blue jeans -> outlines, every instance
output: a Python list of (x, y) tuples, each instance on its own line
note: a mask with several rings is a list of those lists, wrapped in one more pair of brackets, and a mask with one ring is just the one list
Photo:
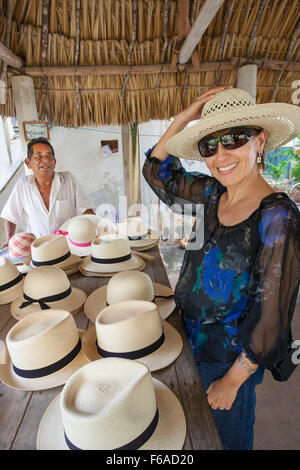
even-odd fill
[[(264, 367), (259, 367), (254, 374), (250, 375), (244, 384), (240, 387), (235, 400), (230, 410), (212, 410), (214, 418), (224, 449), (233, 450), (253, 450), (254, 428), (256, 398), (255, 391), (255, 387), (263, 381), (264, 371)], [(212, 382), (224, 376), (227, 371), (232, 365), (232, 363), (213, 363), (203, 362), (198, 365), (198, 369), (205, 391), (206, 391)]]

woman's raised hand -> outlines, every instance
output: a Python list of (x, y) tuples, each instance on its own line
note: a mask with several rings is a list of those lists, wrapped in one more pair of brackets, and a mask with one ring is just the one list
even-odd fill
[(178, 119), (185, 123), (188, 123), (194, 120), (200, 119), (205, 103), (212, 99), (218, 93), (224, 90), (233, 87), (231, 86), (224, 86), (220, 87), (214, 88), (208, 91), (201, 95), (190, 105), (183, 111), (179, 113), (175, 118)]

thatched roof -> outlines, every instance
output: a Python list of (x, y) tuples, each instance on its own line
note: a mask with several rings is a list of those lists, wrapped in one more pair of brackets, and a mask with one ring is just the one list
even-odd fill
[[(10, 0), (0, 0), (0, 40), (7, 45), (12, 52), (23, 60), (23, 65), (18, 69), (8, 66), (6, 75), (3, 61), (0, 66), (8, 86), (7, 101), (5, 105), (0, 105), (0, 114), (14, 117), (15, 112), (10, 80), (12, 74), (23, 73), (33, 76), (39, 119), (58, 125), (70, 126), (124, 124), (130, 122), (144, 122), (150, 119), (166, 119), (176, 114), (203, 92), (214, 85), (236, 85), (238, 66), (247, 63), (256, 63), (258, 67), (257, 80), (257, 102), (277, 101), (291, 103), (292, 83), (300, 78), (300, 44), (299, 35), (300, 13), (300, 0), (224, 0), (196, 47), (192, 56), (184, 65), (178, 65), (178, 54), (185, 38), (204, 4), (203, 0), (12, 0), (11, 25), (7, 35), (7, 11)], [(43, 11), (43, 4), (48, 7)]]

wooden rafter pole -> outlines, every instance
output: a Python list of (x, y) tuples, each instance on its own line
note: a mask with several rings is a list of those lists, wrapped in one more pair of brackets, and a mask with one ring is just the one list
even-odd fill
[[(76, 29), (75, 50), (75, 67), (77, 67), (79, 63), (80, 43), (80, 12), (81, 2), (80, 0), (76, 0), (76, 14), (75, 12), (76, 20)], [(75, 94), (76, 106), (76, 110), (79, 111), (79, 79), (77, 74), (75, 77)], [(75, 115), (75, 127), (78, 127), (78, 116), (76, 112)]]
[[(290, 41), (288, 49), (286, 53), (285, 58), (287, 60), (291, 60), (292, 56), (293, 56), (294, 48), (300, 35), (300, 19), (299, 19), (296, 26)], [(283, 73), (283, 71), (279, 71), (275, 80), (271, 101), (273, 102), (275, 101), (279, 86)]]
[[(41, 65), (44, 66), (46, 65), (47, 61), (48, 44), (49, 38), (49, 0), (43, 0), (42, 7), (42, 22), (41, 45)], [(41, 113), (46, 98), (48, 85), (48, 77), (45, 75), (42, 80), (41, 91)]]
[(0, 41), (0, 58), (10, 66), (17, 69), (23, 68), (24, 64), (23, 60), (12, 52), (4, 43)]
[[(45, 75), (50, 76), (67, 76), (108, 75), (127, 75), (130, 71), (132, 75), (142, 75), (164, 73), (174, 73), (171, 64), (157, 64), (155, 65), (132, 65), (129, 70), (128, 65), (77, 66), (59, 66), (37, 67), (24, 67), (24, 73), (33, 77), (37, 77)], [(300, 62), (283, 60), (263, 59), (252, 59), (236, 57), (232, 57), (231, 60), (223, 61), (218, 61), (201, 63), (197, 68), (190, 64), (186, 68), (191, 73), (215, 71), (219, 70), (228, 71), (234, 70), (238, 67), (249, 64), (256, 64), (259, 68), (264, 70), (300, 71)], [(8, 72), (14, 73), (14, 69), (8, 68)]]
[(186, 64), (192, 56), (193, 52), (200, 41), (204, 33), (214, 17), (222, 5), (225, 0), (206, 0), (200, 11), (200, 12), (193, 25), (182, 46), (178, 56), (178, 64)]
[(171, 67), (173, 71), (175, 71), (178, 60), (180, 50), (182, 46), (184, 40), (188, 34), (190, 30), (189, 15), (189, 0), (179, 0), (179, 13), (178, 28), (178, 32), (175, 46), (171, 63)]
[(256, 39), (257, 31), (266, 3), (266, 0), (261, 0), (261, 2), (254, 23), (250, 36), (248, 45), (247, 50), (247, 57), (251, 57), (253, 51), (254, 45)]
[[(168, 44), (168, 26), (169, 18), (168, 14), (169, 4), (169, 0), (164, 0), (164, 8), (163, 19), (164, 17), (163, 24), (163, 29), (164, 43), (162, 52), (161, 57), (161, 62), (162, 66), (163, 66), (165, 59), (165, 55), (167, 50)], [(159, 73), (156, 83), (155, 87), (157, 91), (159, 88), (161, 77), (161, 73)]]
[(130, 70), (127, 74), (125, 78), (121, 95), (121, 98), (122, 102), (124, 101), (125, 93), (126, 88), (128, 80), (130, 79), (132, 65), (131, 58), (134, 46), (136, 41), (137, 21), (137, 0), (133, 0), (132, 4), (133, 6), (132, 20), (133, 24), (132, 29), (132, 38), (128, 51), (127, 57), (127, 61), (128, 69)]
[[(6, 30), (4, 42), (6, 47), (9, 48), (10, 46), (11, 24), (12, 22), (12, 0), (7, 0), (6, 5)], [(5, 105), (6, 101), (6, 85), (7, 69), (8, 65), (7, 62), (3, 61), (2, 68), (0, 76), (0, 103)]]
[[(224, 49), (225, 40), (227, 33), (229, 24), (232, 14), (233, 8), (235, 1), (236, 0), (226, 0), (226, 4), (224, 6), (224, 19), (223, 24), (224, 24), (221, 37), (220, 44), (218, 52), (218, 60), (221, 60), (223, 55)], [(220, 71), (215, 72), (215, 81), (214, 85), (216, 86), (218, 83), (219, 79)]]

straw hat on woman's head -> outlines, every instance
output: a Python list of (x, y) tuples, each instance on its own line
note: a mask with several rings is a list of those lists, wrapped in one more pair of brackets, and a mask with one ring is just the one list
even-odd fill
[(242, 126), (252, 126), (264, 129), (268, 132), (268, 136), (264, 150), (269, 151), (277, 148), (292, 140), (300, 133), (300, 107), (284, 103), (274, 103), (256, 104), (254, 99), (246, 91), (236, 88), (232, 88), (216, 93), (214, 97), (205, 104), (199, 122), (185, 129), (174, 136), (166, 143), (166, 148), (169, 153), (176, 156), (189, 159), (199, 160), (203, 160), (198, 149), (198, 142), (211, 133), (224, 129)]
[(185, 441), (186, 429), (186, 423), (184, 414), (181, 404), (173, 392), (161, 382), (152, 378), (149, 370), (145, 365), (125, 359), (115, 358), (109, 358), (96, 361), (85, 366), (72, 375), (65, 385), (61, 393), (51, 402), (43, 416), (39, 426), (37, 437), (37, 450), (44, 450), (139, 450), (181, 450)]
[(96, 360), (102, 357), (119, 357), (136, 360), (145, 364), (153, 371), (164, 368), (174, 362), (180, 354), (183, 346), (182, 338), (175, 328), (165, 321), (161, 319), (156, 305), (152, 302), (136, 300), (130, 300), (117, 303), (103, 309), (96, 318), (96, 322), (84, 333), (83, 340), (83, 350), (87, 357), (91, 361)]

